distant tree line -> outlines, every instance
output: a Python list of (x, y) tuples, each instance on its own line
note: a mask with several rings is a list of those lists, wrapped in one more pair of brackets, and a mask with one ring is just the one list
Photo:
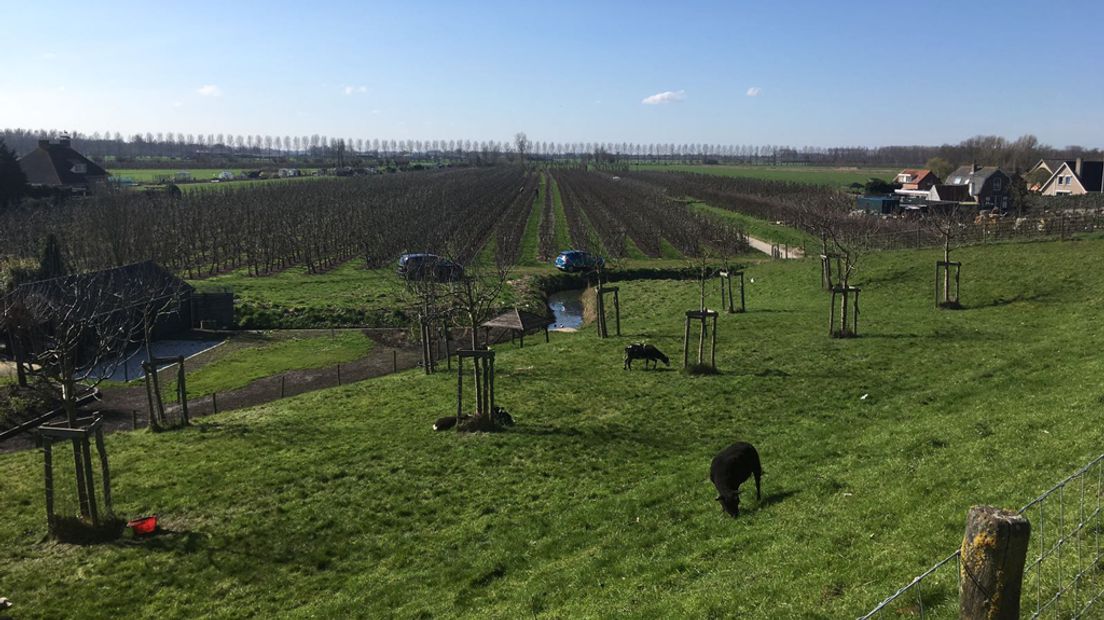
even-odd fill
[(3, 129), (0, 135), (19, 155), (34, 149), (39, 139), (69, 135), (80, 152), (101, 160), (109, 158), (125, 163), (128, 159), (227, 160), (237, 158), (304, 158), (329, 161), (349, 157), (395, 158), (400, 156), (466, 160), (475, 163), (494, 163), (503, 158), (523, 158), (539, 160), (588, 159), (600, 162), (625, 161), (649, 161), (691, 163), (725, 163), (777, 165), (917, 166), (937, 157), (956, 166), (972, 162), (988, 165), (997, 165), (1013, 171), (1024, 171), (1041, 158), (1103, 158), (1101, 149), (1072, 145), (1059, 148), (1040, 143), (1034, 135), (1024, 135), (1012, 141), (1000, 136), (975, 136), (957, 144), (868, 147), (858, 146), (827, 147), (743, 144), (592, 142), (560, 142), (532, 140), (520, 133), (511, 141), (452, 139), (426, 140), (334, 137), (316, 134), (296, 136), (168, 132), (125, 134), (118, 132), (65, 132), (54, 129)]

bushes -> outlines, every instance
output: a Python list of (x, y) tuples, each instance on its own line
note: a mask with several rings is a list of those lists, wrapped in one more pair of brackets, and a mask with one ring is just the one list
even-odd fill
[(245, 302), (236, 306), (235, 326), (240, 329), (293, 329), (370, 326), (375, 327), (408, 327), (412, 319), (401, 309), (384, 309), (362, 310), (350, 308), (324, 307), (307, 308), (299, 307), (286, 307)]

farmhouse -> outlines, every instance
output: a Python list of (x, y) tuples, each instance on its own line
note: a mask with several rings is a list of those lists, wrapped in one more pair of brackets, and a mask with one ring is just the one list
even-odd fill
[[(1104, 160), (1086, 161), (1079, 158), (1072, 161), (1063, 161), (1054, 165), (1049, 178), (1038, 187), (1036, 191), (1046, 196), (1071, 195), (1082, 195), (1092, 192), (1104, 192)], [(1040, 162), (1032, 171), (1045, 169), (1050, 171), (1050, 166)]]
[[(976, 165), (967, 165), (958, 168), (948, 176), (945, 185), (963, 187), (970, 198), (982, 208), (1006, 210), (1012, 206), (1011, 177), (996, 167), (980, 167)], [(944, 192), (963, 191), (943, 188), (938, 194), (943, 199)]]
[(936, 184), (940, 182), (940, 179), (928, 169), (904, 169), (895, 177), (895, 182), (901, 184), (903, 190), (915, 190), (926, 191)]
[(47, 139), (39, 140), (37, 148), (20, 159), (19, 164), (26, 176), (29, 185), (40, 187), (57, 189), (80, 193), (88, 191), (92, 186), (104, 182), (108, 176), (107, 171), (72, 148), (70, 138), (64, 135), (58, 142), (54, 143)]

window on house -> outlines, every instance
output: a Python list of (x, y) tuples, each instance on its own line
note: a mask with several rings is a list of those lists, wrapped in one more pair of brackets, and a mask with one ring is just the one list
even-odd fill
[(993, 185), (994, 191), (1001, 191), (1002, 185), (1002, 179), (998, 177), (994, 179), (994, 183)]
[(84, 174), (87, 172), (87, 168), (86, 164), (80, 163), (76, 163), (71, 167), (71, 172), (78, 174)]

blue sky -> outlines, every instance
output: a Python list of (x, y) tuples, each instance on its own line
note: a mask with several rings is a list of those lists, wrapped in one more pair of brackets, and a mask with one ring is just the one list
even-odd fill
[[(1055, 5), (1037, 2), (669, 2), (295, 2), (69, 2), (0, 0), (5, 65), (0, 74), (0, 127), (54, 128), (83, 131), (232, 133), (402, 139), (509, 139), (517, 130), (543, 141), (707, 142), (724, 144), (865, 145), (954, 143), (975, 134), (1036, 135), (1046, 144), (1104, 146), (1104, 36), (1104, 2), (1075, 0)], [(660, 93), (671, 93), (653, 105), (643, 101)]]

